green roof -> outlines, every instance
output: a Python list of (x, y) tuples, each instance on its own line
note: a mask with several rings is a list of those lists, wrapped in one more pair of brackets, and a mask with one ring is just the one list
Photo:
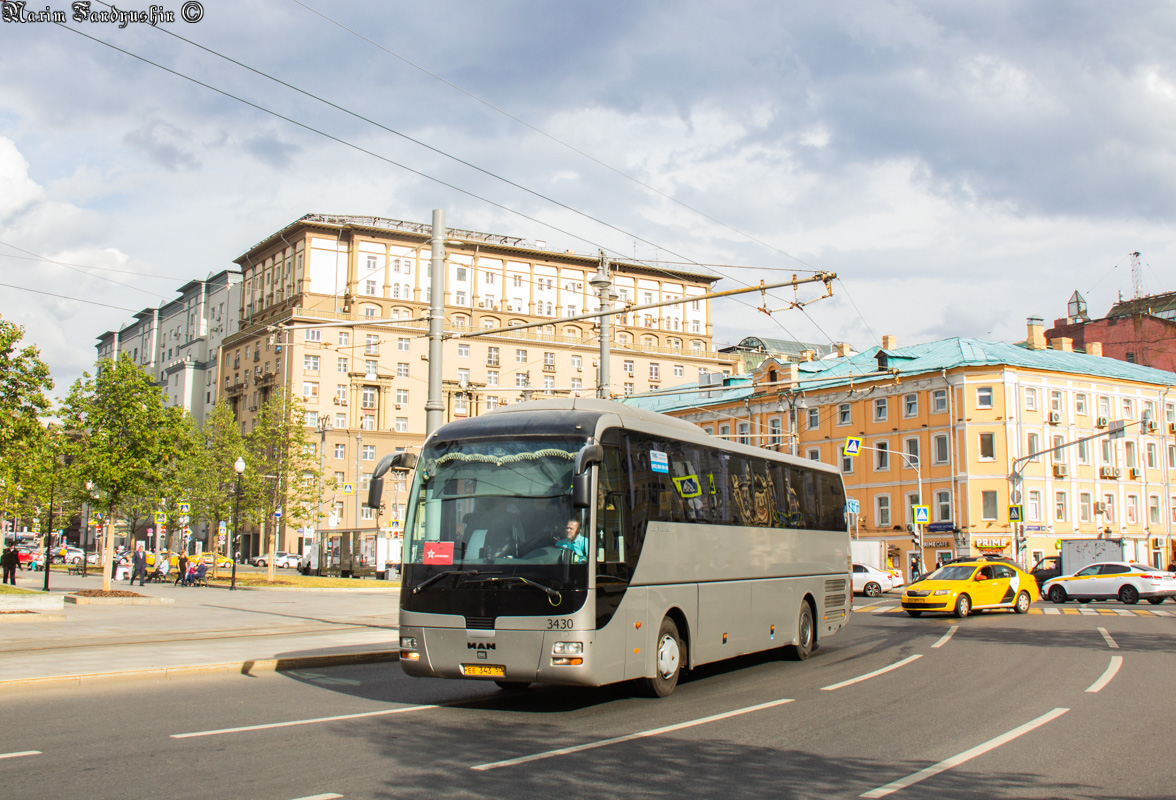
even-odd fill
[[(1176, 386), (1176, 373), (1109, 358), (1056, 350), (1031, 350), (1022, 345), (960, 337), (883, 351), (878, 346), (850, 357), (796, 363), (803, 388), (827, 388), (847, 383), (894, 379), (875, 375), (879, 366), (878, 354), (884, 351), (887, 369), (895, 370), (901, 376), (917, 375), (970, 366), (1007, 366), (1151, 384)], [(750, 397), (753, 393), (750, 374), (729, 379), (727, 387), (713, 390), (709, 398), (698, 383), (675, 387), (678, 391), (633, 396), (625, 402), (649, 410), (664, 412), (712, 405)]]

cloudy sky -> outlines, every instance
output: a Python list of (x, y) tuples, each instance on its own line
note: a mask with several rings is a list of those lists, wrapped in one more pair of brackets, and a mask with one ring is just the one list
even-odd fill
[[(328, 3), (323, 0), (205, 0), (199, 22), (182, 21), (182, 0), (160, 0), (178, 19), (158, 26), (91, 21), (0, 23), (0, 317), (20, 323), (51, 365), (61, 394), (93, 360), (95, 336), (130, 323), (134, 312), (170, 299), (182, 283), (224, 269), (249, 246), (308, 212), (374, 215), (425, 222), (441, 207), (453, 227), (513, 235), (591, 254), (601, 247), (630, 258), (722, 265), (720, 289), (817, 268), (838, 273), (833, 298), (769, 317), (730, 301), (717, 307), (716, 339), (725, 344), (751, 334), (869, 347), (891, 332), (904, 344), (958, 335), (1019, 341), (1027, 316), (1062, 317), (1071, 292), (1081, 290), (1098, 316), (1132, 290), (1129, 253), (1141, 251), (1145, 292), (1174, 290), (1176, 183), (1176, 5), (1139, 2), (729, 2), (529, 0)], [(66, 0), (35, 0), (30, 9), (71, 11)]]

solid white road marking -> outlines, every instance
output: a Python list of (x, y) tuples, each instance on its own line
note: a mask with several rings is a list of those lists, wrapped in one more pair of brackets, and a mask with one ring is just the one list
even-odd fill
[(1097, 693), (1109, 683), (1117, 673), (1121, 666), (1123, 660), (1123, 656), (1112, 656), (1107, 669), (1099, 679), (1086, 690), (1087, 693)]
[(1061, 614), (1060, 609), (1048, 607), (1042, 609), (1044, 614), (1052, 614), (1056, 615)]
[(1113, 639), (1105, 628), (1101, 627), (1096, 628), (1106, 642), (1109, 648), (1114, 649), (1118, 649), (1118, 644)]
[(417, 705), (377, 711), (274, 723), (178, 734), (172, 734), (169, 738), (183, 739), (225, 734), (296, 726), (389, 715), (428, 709), (438, 708), (438, 705)]
[(1056, 708), (1048, 713), (978, 746), (893, 782), (860, 795), (864, 798), (881, 798), (959, 765), (986, 753), (1035, 729), (1055, 719), (1068, 711), (1068, 708)]
[(922, 657), (920, 653), (906, 658), (889, 666), (843, 682), (824, 687), (822, 687), (822, 691), (833, 691), (881, 675), (910, 663)]
[(932, 649), (936, 649), (946, 644), (952, 637), (958, 628), (958, 625), (952, 625), (949, 629), (936, 643), (932, 645)]
[(42, 754), (41, 751), (20, 751), (16, 752), (0, 754), (0, 759), (4, 759), (22, 757)]
[(472, 770), (485, 771), (578, 752), (627, 741), (654, 736), (729, 718), (793, 702), (793, 699), (782, 699), (693, 720), (636, 733), (515, 758), (473, 766)]
[(887, 612), (893, 610), (898, 607), (891, 605), (887, 605), (885, 606), (881, 606), (871, 609), (871, 613), (882, 613)]

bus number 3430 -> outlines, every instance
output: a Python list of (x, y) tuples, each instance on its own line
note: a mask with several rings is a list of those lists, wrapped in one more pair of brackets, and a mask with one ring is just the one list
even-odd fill
[(568, 618), (547, 618), (547, 629), (551, 630), (556, 629), (570, 629), (573, 627), (572, 620)]

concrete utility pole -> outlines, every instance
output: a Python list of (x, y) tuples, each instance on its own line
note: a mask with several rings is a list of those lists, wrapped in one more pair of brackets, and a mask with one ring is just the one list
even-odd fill
[[(606, 314), (599, 318), (600, 338), (600, 351), (597, 375), (597, 397), (601, 399), (609, 399), (611, 395), (610, 356), (610, 326), (611, 314)], [(588, 282), (598, 293), (601, 312), (611, 312), (611, 300), (615, 297), (611, 290), (611, 281), (609, 275), (609, 260), (601, 250), (598, 273)]]
[(443, 424), (442, 375), (442, 361), (445, 278), (445, 242), (446, 234), (444, 209), (435, 209), (432, 216), (430, 295), (429, 332), (429, 360), (428, 393), (426, 405), (426, 439)]

